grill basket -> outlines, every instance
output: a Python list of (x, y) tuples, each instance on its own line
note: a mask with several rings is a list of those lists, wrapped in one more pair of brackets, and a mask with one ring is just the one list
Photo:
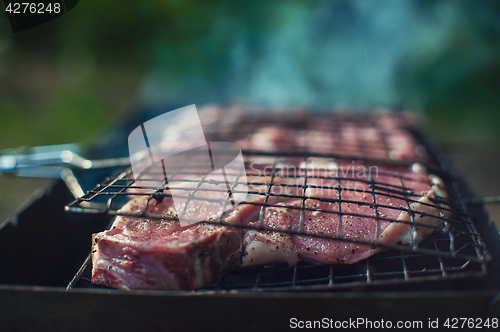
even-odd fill
[[(335, 115), (307, 114), (298, 113), (285, 116), (271, 113), (252, 117), (241, 115), (227, 119), (214, 117), (204, 128), (207, 142), (221, 141), (238, 142), (243, 146), (242, 151), (246, 166), (249, 197), (263, 197), (260, 201), (247, 200), (241, 203), (256, 205), (260, 208), (259, 221), (250, 225), (230, 224), (219, 218), (206, 222), (213, 224), (224, 224), (239, 228), (263, 230), (328, 239), (361, 245), (379, 246), (387, 249), (367, 259), (353, 264), (338, 264), (316, 265), (301, 263), (291, 267), (283, 264), (245, 268), (224, 278), (219, 282), (204, 290), (271, 290), (275, 291), (304, 290), (331, 290), (414, 282), (423, 282), (484, 276), (490, 256), (475, 226), (475, 217), (467, 212), (457, 185), (445, 159), (410, 123), (403, 114), (393, 114), (389, 117), (398, 120), (397, 131), (416, 144), (414, 155), (399, 157), (394, 155), (394, 139), (390, 137), (395, 127), (380, 126), (378, 114)], [(380, 222), (403, 222), (380, 213), (384, 209), (394, 209), (409, 213), (413, 236), (409, 245), (370, 242), (307, 231), (304, 226), (305, 211), (311, 211), (306, 202), (311, 200), (326, 202), (337, 208), (318, 212), (337, 215), (341, 223), (344, 217), (367, 217), (367, 215), (343, 210), (344, 204), (371, 209), (371, 215), (378, 228)], [(142, 212), (128, 213), (119, 209), (132, 197), (146, 197), (145, 206), (169, 196), (169, 183), (166, 179), (161, 186), (148, 184), (164, 178), (165, 174), (157, 167), (153, 167), (135, 180), (129, 167), (66, 206), (67, 211), (80, 213), (118, 215), (154, 219), (175, 219), (175, 217)], [(448, 197), (434, 197), (427, 205), (439, 212), (434, 218), (441, 220), (442, 226), (431, 226), (419, 223), (417, 218), (426, 216), (420, 211), (412, 211), (411, 204), (417, 202), (419, 196), (407, 187), (409, 170), (417, 162), (425, 167), (428, 172), (438, 176), (444, 181)], [(296, 229), (283, 229), (267, 228), (263, 221), (266, 209), (281, 207), (285, 204), (287, 208), (299, 210), (300, 226)], [(278, 149), (260, 149), (251, 142), (264, 127), (280, 128), (300, 143), (291, 147), (285, 140), (277, 143)], [(90, 254), (67, 288), (80, 287), (101, 287), (90, 284)], [(221, 181), (221, 190), (228, 192), (225, 199), (213, 203), (220, 203), (222, 213), (243, 182), (241, 174), (228, 174), (236, 179), (228, 189)], [(382, 169), (375, 176), (371, 174), (361, 176), (345, 171), (351, 166)], [(433, 233), (419, 244), (415, 237), (417, 228), (433, 228)], [(388, 199), (404, 200), (407, 206), (395, 208), (379, 201), (381, 197)], [(195, 176), (198, 170), (186, 168), (180, 165), (175, 174)], [(328, 190), (332, 197), (313, 197), (308, 194), (311, 190)], [(203, 190), (204, 177), (200, 175), (196, 180), (190, 180), (195, 186), (194, 192)], [(365, 188), (362, 193), (372, 198), (371, 202), (359, 199), (355, 183)], [(315, 165), (330, 165), (320, 171)], [(322, 148), (325, 139), (329, 142), (327, 150)], [(288, 203), (272, 203), (277, 200), (288, 200)], [(378, 181), (379, 176), (393, 181)], [(353, 187), (344, 185), (352, 180)], [(288, 204), (292, 200), (300, 204)]]

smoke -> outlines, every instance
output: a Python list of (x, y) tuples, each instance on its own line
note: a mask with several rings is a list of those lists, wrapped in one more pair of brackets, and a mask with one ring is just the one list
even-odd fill
[[(397, 101), (394, 89), (394, 69), (406, 48), (415, 20), (411, 4), (407, 1), (364, 1), (338, 2), (324, 1), (316, 8), (306, 11), (302, 9), (293, 8), (281, 28), (271, 33), (263, 46), (266, 56), (257, 61), (254, 74), (248, 84), (248, 90), (251, 100), (268, 104), (305, 105), (322, 105), (336, 103), (358, 104), (363, 103), (393, 103)], [(243, 92), (247, 90), (245, 86), (239, 85)]]
[[(254, 10), (242, 10), (242, 15), (253, 15), (253, 19), (239, 18), (239, 24), (235, 24), (235, 17), (227, 15), (224, 10), (215, 10), (211, 19), (211, 27), (204, 36), (192, 41), (192, 52), (198, 51), (199, 55), (212, 70), (205, 70), (196, 58), (190, 57), (194, 68), (203, 68), (197, 72), (178, 71), (173, 63), (155, 66), (145, 78), (141, 93), (143, 104), (169, 103), (238, 102), (284, 107), (295, 106), (317, 107), (346, 105), (350, 106), (401, 105), (410, 99), (419, 104), (418, 96), (409, 95), (407, 90), (413, 85), (407, 74), (412, 72), (412, 64), (432, 60), (432, 55), (441, 54), (450, 39), (456, 35), (456, 27), (463, 23), (466, 7), (455, 2), (441, 1), (431, 4), (425, 2), (392, 0), (372, 1), (360, 0), (338, 1), (325, 0), (315, 2), (282, 1), (276, 6), (255, 5)], [(215, 41), (223, 41), (219, 50), (205, 53), (206, 44)]]

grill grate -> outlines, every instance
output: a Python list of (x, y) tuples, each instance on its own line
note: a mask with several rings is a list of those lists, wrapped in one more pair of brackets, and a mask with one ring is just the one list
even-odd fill
[[(332, 289), (399, 282), (436, 280), (484, 275), (490, 257), (474, 225), (474, 217), (468, 214), (451, 173), (442, 171), (442, 164), (432, 152), (429, 144), (420, 140), (413, 130), (408, 129), (401, 115), (388, 114), (347, 116), (296, 115), (285, 121), (281, 117), (271, 114), (257, 121), (241, 116), (226, 120), (217, 118), (204, 128), (208, 141), (235, 141), (241, 146), (245, 162), (249, 197), (260, 197), (240, 203), (260, 207), (258, 223), (247, 225), (228, 223), (221, 217), (206, 222), (260, 230), (269, 230), (286, 234), (305, 235), (360, 245), (374, 245), (388, 249), (356, 264), (313, 265), (301, 263), (293, 267), (278, 265), (246, 268), (228, 276), (210, 288), (221, 290), (239, 289), (298, 290)], [(179, 167), (169, 181), (158, 186), (158, 179), (165, 179), (163, 169), (154, 165), (135, 180), (129, 169), (106, 181), (65, 207), (72, 212), (117, 215), (154, 219), (176, 219), (175, 216), (153, 214), (145, 212), (148, 205), (169, 196), (168, 186), (180, 181), (194, 183), (183, 189), (199, 192), (214, 190), (201, 187), (206, 182), (200, 170)], [(340, 234), (341, 226), (349, 218), (372, 218), (376, 224), (374, 241), (366, 241), (355, 238), (308, 231), (304, 221), (307, 212), (338, 216), (336, 235)], [(442, 225), (435, 226), (422, 223), (425, 212), (411, 209), (421, 196), (412, 187), (412, 183), (426, 184), (421, 178), (416, 178), (411, 171), (416, 162), (424, 164), (429, 172), (438, 175), (444, 180), (448, 197), (429, 198), (429, 202), (420, 202), (421, 206), (435, 209), (438, 213), (432, 217), (442, 221)], [(283, 207), (300, 212), (299, 227), (287, 229), (268, 228), (264, 221), (267, 209)], [(410, 245), (379, 243), (380, 224), (387, 223), (408, 223), (412, 227)], [(231, 194), (240, 193), (239, 186), (246, 183), (241, 179), (242, 175), (226, 171), (228, 176), (236, 179), (228, 190), (223, 180), (219, 182), (227, 195), (224, 201), (207, 198), (203, 200), (219, 204), (222, 212), (231, 201)], [(130, 197), (147, 197), (143, 212), (132, 213), (119, 210)], [(84, 286), (89, 276), (90, 255), (67, 288)], [(431, 236), (419, 243), (416, 238), (419, 230), (433, 229)], [(409, 214), (410, 221), (402, 221), (390, 216), (390, 211)], [(269, 132), (276, 141), (269, 146), (258, 146), (259, 134), (269, 143)], [(409, 155), (406, 149), (400, 154), (397, 146), (405, 142), (415, 147)], [(327, 210), (310, 207), (309, 202), (324, 202), (331, 208)], [(376, 174), (355, 174), (354, 168), (367, 170), (376, 169)], [(392, 201), (404, 201), (404, 206), (393, 206)], [(186, 181), (186, 175), (198, 178)], [(310, 194), (320, 191), (320, 197)], [(368, 210), (369, 214), (359, 212)]]

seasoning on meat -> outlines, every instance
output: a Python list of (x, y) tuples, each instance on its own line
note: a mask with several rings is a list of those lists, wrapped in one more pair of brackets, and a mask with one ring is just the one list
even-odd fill
[[(281, 234), (268, 231), (252, 230), (246, 231), (243, 242), (244, 256), (242, 262), (244, 266), (281, 263), (293, 265), (300, 260), (310, 263), (323, 264), (341, 263), (350, 264), (368, 258), (384, 249), (371, 244), (411, 244), (413, 240), (417, 244), (442, 224), (441, 217), (436, 204), (430, 201), (436, 197), (445, 198), (444, 184), (437, 176), (414, 172), (413, 169), (393, 169), (381, 166), (377, 168), (379, 173), (371, 176), (374, 183), (370, 183), (369, 174), (357, 173), (352, 179), (341, 166), (338, 171), (340, 181), (320, 178), (323, 174), (317, 173), (309, 179), (310, 187), (306, 190), (304, 207), (302, 209), (302, 199), (286, 202), (278, 203), (276, 207), (266, 207), (263, 222), (264, 227), (271, 229), (284, 229), (298, 231), (313, 235), (327, 236), (334, 239), (292, 234)], [(417, 224), (413, 233), (413, 221)], [(414, 221), (410, 216), (415, 213)], [(353, 240), (348, 242), (342, 239)], [(276, 247), (281, 250), (272, 250)]]
[[(232, 227), (200, 223), (184, 226), (175, 220), (117, 216), (110, 230), (93, 235), (92, 262), (92, 283), (123, 289), (156, 289), (187, 290), (207, 287), (235, 269), (241, 262), (241, 231)], [(166, 196), (160, 203), (154, 199), (148, 201), (145, 196), (131, 199), (121, 210), (122, 213), (135, 213), (144, 211), (148, 213), (175, 217), (172, 199)], [(252, 217), (252, 213), (247, 213), (248, 205), (241, 205), (225, 217), (229, 223), (249, 222), (240, 218), (245, 215)], [(215, 216), (218, 211), (208, 206), (209, 211)]]
[[(405, 127), (410, 123), (406, 117), (386, 112), (375, 113), (370, 120), (359, 123), (347, 117), (338, 116), (333, 120), (323, 117), (296, 117), (293, 126), (284, 121), (267, 121), (260, 126), (246, 127), (241, 110), (226, 114), (220, 108), (210, 108), (207, 112), (214, 120), (211, 127), (204, 128), (208, 141), (212, 132), (220, 139), (226, 139), (222, 133), (235, 133), (234, 140), (242, 149), (246, 163), (246, 175), (249, 194), (244, 201), (228, 212), (218, 201), (198, 199), (186, 202), (183, 214), (194, 214), (207, 222), (185, 225), (176, 220), (177, 214), (167, 188), (162, 192), (154, 192), (163, 179), (153, 185), (149, 179), (138, 179), (128, 191), (132, 198), (118, 213), (143, 216), (117, 216), (110, 230), (92, 235), (92, 283), (123, 289), (158, 289), (191, 290), (209, 286), (233, 271), (247, 266), (282, 263), (294, 265), (301, 261), (316, 264), (350, 264), (358, 262), (384, 250), (382, 245), (404, 244), (416, 245), (441, 226), (447, 210), (444, 202), (447, 196), (442, 180), (426, 171), (423, 165), (428, 159), (426, 152)], [(412, 166), (396, 166), (383, 160), (415, 162)], [(163, 219), (152, 218), (147, 215), (161, 215)]]

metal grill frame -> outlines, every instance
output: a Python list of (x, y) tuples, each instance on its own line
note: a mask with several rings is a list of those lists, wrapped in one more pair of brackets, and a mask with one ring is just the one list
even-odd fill
[[(430, 172), (442, 176), (450, 199), (437, 198), (433, 201), (440, 214), (445, 226), (439, 230), (446, 234), (435, 232), (418, 246), (414, 236), (411, 246), (356, 241), (343, 238), (334, 238), (334, 240), (381, 246), (389, 250), (352, 265), (358, 270), (363, 267), (362, 271), (339, 274), (338, 270), (350, 270), (335, 264), (323, 266), (300, 264), (293, 267), (276, 266), (245, 269), (225, 278), (210, 289), (212, 290), (249, 289), (254, 290), (309, 290), (342, 289), (369, 285), (390, 284), (402, 282), (417, 282), (457, 278), (484, 276), (487, 272), (486, 265), (491, 258), (474, 225), (473, 216), (468, 214), (453, 176), (447, 163), (422, 134), (412, 128), (406, 128), (419, 143), (423, 144), (427, 149), (433, 162), (425, 164)], [(163, 191), (167, 185), (166, 180), (162, 187), (135, 187), (135, 189), (147, 189), (150, 193), (131, 193), (126, 190), (132, 188), (136, 180), (130, 178), (130, 170), (125, 170), (115, 177), (109, 179), (82, 197), (67, 205), (66, 210), (72, 212), (130, 216), (137, 217), (169, 219), (162, 215), (124, 213), (114, 206), (114, 202), (120, 197), (131, 195), (147, 195), (146, 206), (152, 199), (159, 199), (164, 196)], [(261, 205), (258, 226), (224, 223), (224, 225), (292, 234), (306, 235), (330, 239), (329, 235), (309, 234), (303, 232), (303, 219), (306, 199), (313, 199), (305, 195), (308, 177), (308, 167), (304, 167), (304, 182), (302, 195), (286, 196), (290, 198), (301, 199), (301, 216), (299, 231), (267, 228), (263, 227), (264, 208), (272, 205), (267, 204), (269, 197), (275, 196), (271, 191), (272, 187), (281, 185), (273, 182), (275, 178), (279, 178), (277, 165), (280, 157), (302, 157), (307, 162), (308, 158), (324, 158), (340, 160), (354, 160), (358, 162), (399, 166), (408, 166), (414, 162), (367, 158), (362, 156), (345, 156), (333, 154), (324, 154), (305, 151), (299, 153), (283, 151), (279, 153), (243, 150), (244, 156), (261, 156), (276, 157), (271, 171), (269, 183), (261, 183), (268, 186), (263, 203), (248, 203)], [(390, 196), (387, 183), (378, 183), (371, 177), (366, 181), (374, 200), (373, 205), (378, 232), (380, 220), (384, 220), (377, 211), (377, 207), (386, 207), (376, 204), (375, 194), (401, 199), (402, 194), (408, 208), (398, 210), (410, 213), (413, 236), (419, 225), (414, 218), (418, 211), (412, 211), (410, 205), (415, 201), (407, 191), (400, 173), (395, 172), (402, 186), (393, 190), (401, 196)], [(360, 204), (360, 202), (342, 200), (341, 193), (345, 189), (340, 187), (341, 180), (361, 181), (358, 179), (338, 178), (338, 200), (333, 199), (331, 203), (338, 201), (339, 226), (342, 219), (342, 203)], [(75, 287), (80, 280), (87, 280), (83, 275), (88, 271), (89, 255), (81, 268), (70, 283), (68, 289)], [(393, 260), (401, 264), (401, 269), (378, 272), (379, 263)], [(283, 281), (266, 281), (266, 276), (278, 273), (286, 270), (289, 276)], [(318, 277), (318, 273), (309, 274), (309, 278), (301, 279), (302, 271), (328, 269), (327, 275)], [(418, 261), (423, 258), (432, 268), (412, 268), (413, 261)], [(231, 276), (255, 277), (253, 281), (240, 283), (231, 281)], [(92, 206), (94, 199), (108, 197), (106, 204), (97, 208)], [(379, 137), (390, 159), (388, 144), (383, 133)], [(258, 126), (262, 121), (249, 122), (254, 134)], [(450, 217), (443, 217), (443, 209), (453, 213)], [(221, 224), (221, 218), (206, 223)], [(231, 197), (228, 196), (222, 204), (222, 210)], [(225, 138), (214, 135), (211, 140)], [(235, 192), (236, 181), (230, 191)], [(442, 242), (449, 250), (444, 252)], [(356, 120), (363, 124), (358, 115)], [(376, 184), (386, 186), (376, 188)], [(348, 213), (354, 216), (367, 216)], [(466, 241), (462, 241), (463, 236), (467, 237)]]

